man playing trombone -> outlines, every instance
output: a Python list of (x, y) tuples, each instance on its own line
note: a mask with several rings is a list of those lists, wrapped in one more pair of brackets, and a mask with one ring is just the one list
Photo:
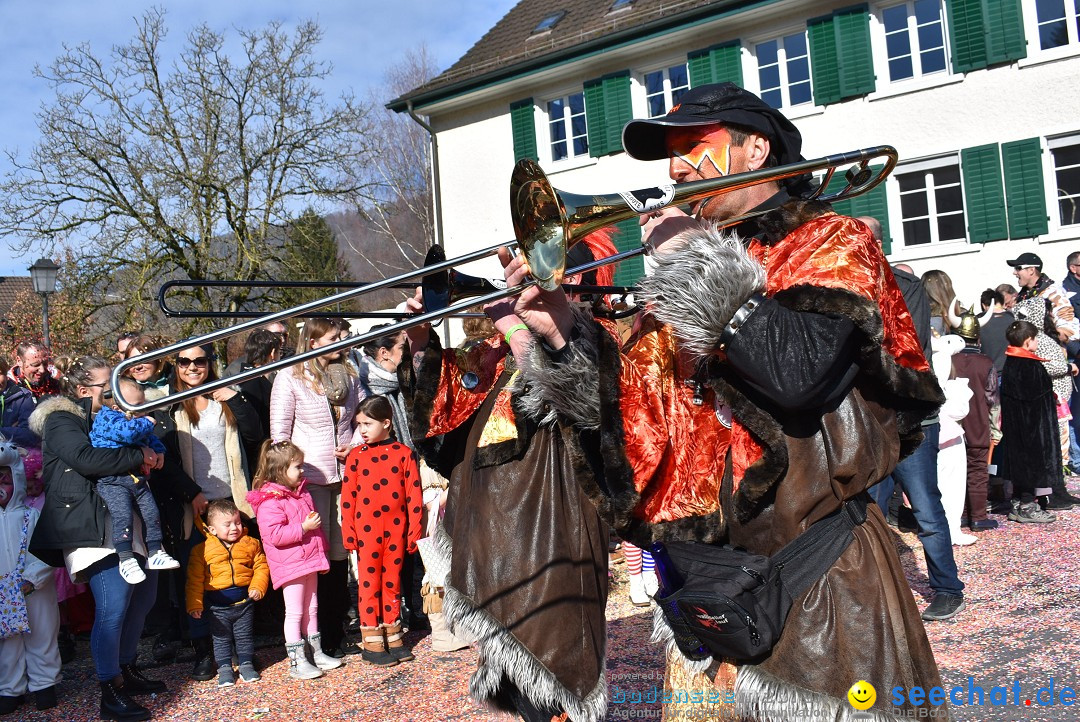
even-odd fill
[[(710, 656), (691, 662), (658, 615), (658, 633), (668, 641), (667, 691), (719, 690), (716, 718), (778, 720), (843, 716), (852, 684), (864, 679), (878, 689), (875, 720), (911, 712), (891, 705), (887, 689), (940, 686), (939, 674), (887, 525), (864, 493), (920, 442), (920, 420), (935, 412), (942, 399), (892, 274), (867, 226), (803, 195), (811, 189), (808, 176), (762, 183), (699, 200), (688, 215), (670, 208), (643, 218), (644, 241), (655, 252), (656, 270), (639, 285), (648, 307), (623, 350), (593, 319), (568, 305), (562, 292), (533, 288), (520, 295), (514, 311), (538, 338), (523, 371), (533, 408), (554, 408), (572, 454), (588, 460), (597, 481), (586, 488), (603, 517), (625, 538), (646, 547), (654, 541), (728, 544), (770, 556), (818, 522), (850, 509), (866, 509), (839, 558), (797, 597), (772, 651), (752, 660)], [(734, 84), (695, 87), (664, 117), (629, 122), (622, 136), (627, 153), (639, 160), (669, 159), (669, 174), (678, 184), (801, 161), (801, 135), (782, 114)], [(509, 285), (528, 277), (526, 259), (501, 253)], [(762, 213), (742, 222), (732, 221), (749, 212)]]
[[(608, 530), (585, 494), (582, 464), (570, 455), (558, 427), (533, 420), (521, 401), (525, 392), (519, 382), (519, 363), (532, 341), (525, 325), (514, 314), (514, 298), (485, 306), (497, 333), (465, 349), (442, 349), (427, 325), (407, 329), (416, 379), (408, 387), (411, 425), (416, 448), (430, 466), (450, 480), (446, 516), (434, 535), (437, 553), (450, 560), (442, 611), (453, 632), (478, 641), (480, 664), (470, 681), (470, 694), (496, 707), (516, 711), (528, 722), (545, 722), (566, 712), (573, 719), (591, 722), (604, 719), (607, 691), (603, 676), (606, 624)], [(568, 254), (567, 263), (574, 267), (616, 253), (607, 229), (588, 234)], [(566, 277), (567, 284), (612, 284), (614, 269), (609, 264), (592, 272)], [(406, 303), (413, 314), (425, 311), (420, 291)], [(613, 324), (605, 322), (605, 333), (614, 334)], [(582, 312), (592, 316), (585, 303)]]

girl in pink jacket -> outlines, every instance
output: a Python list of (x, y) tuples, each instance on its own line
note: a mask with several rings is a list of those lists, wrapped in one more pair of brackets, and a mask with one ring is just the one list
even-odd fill
[[(327, 545), (321, 529), (321, 519), (315, 508), (301, 472), (305, 456), (300, 448), (288, 441), (273, 443), (267, 439), (262, 445), (253, 488), (246, 497), (255, 512), (274, 587), (282, 589), (286, 608), (284, 629), (291, 676), (300, 679), (312, 679), (322, 676), (322, 671), (341, 667), (341, 661), (323, 653), (317, 620), (318, 602), (316, 591), (318, 574), (328, 571)], [(311, 648), (311, 658), (305, 650), (305, 640)]]

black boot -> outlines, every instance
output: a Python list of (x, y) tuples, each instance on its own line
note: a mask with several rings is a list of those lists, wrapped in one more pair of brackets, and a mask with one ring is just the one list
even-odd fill
[(1080, 499), (1069, 492), (1063, 479), (1062, 481), (1052, 485), (1052, 499), (1056, 498), (1059, 503), (1066, 503), (1072, 505), (1076, 505), (1080, 504)]
[(101, 694), (100, 716), (101, 720), (111, 720), (121, 722), (150, 719), (151, 715), (150, 711), (136, 702), (125, 690), (122, 676), (119, 676), (108, 682), (100, 682)]
[(23, 701), (23, 695), (19, 695), (17, 696), (0, 696), (0, 715), (7, 715), (16, 711), (21, 705)]
[(161, 681), (148, 679), (134, 663), (121, 666), (121, 670), (124, 681), (125, 688), (129, 695), (135, 696), (145, 694), (152, 694), (163, 693), (167, 691), (167, 687), (165, 683)]
[(198, 681), (207, 681), (216, 677), (217, 668), (215, 662), (212, 651), (211, 639), (207, 637), (192, 639), (192, 645), (195, 652), (195, 660), (193, 669), (191, 675), (191, 679)]
[(55, 685), (51, 686), (34, 692), (36, 709), (40, 711), (55, 708), (58, 704)]

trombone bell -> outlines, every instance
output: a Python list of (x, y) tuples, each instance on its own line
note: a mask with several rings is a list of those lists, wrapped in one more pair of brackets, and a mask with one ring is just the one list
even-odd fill
[(516, 238), (520, 249), (525, 256), (530, 274), (541, 288), (552, 291), (560, 287), (564, 276), (568, 235), (566, 211), (559, 193), (553, 188), (538, 164), (527, 158), (517, 163), (512, 174), (510, 193), (511, 214)]

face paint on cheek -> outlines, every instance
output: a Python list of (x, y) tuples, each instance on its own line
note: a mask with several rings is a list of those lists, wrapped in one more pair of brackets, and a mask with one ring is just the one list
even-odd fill
[(704, 175), (703, 166), (707, 163), (711, 165), (717, 175), (726, 176), (730, 171), (731, 138), (727, 129), (719, 128), (708, 133), (702, 134), (696, 133), (684, 143), (676, 142), (672, 149), (672, 153)]

